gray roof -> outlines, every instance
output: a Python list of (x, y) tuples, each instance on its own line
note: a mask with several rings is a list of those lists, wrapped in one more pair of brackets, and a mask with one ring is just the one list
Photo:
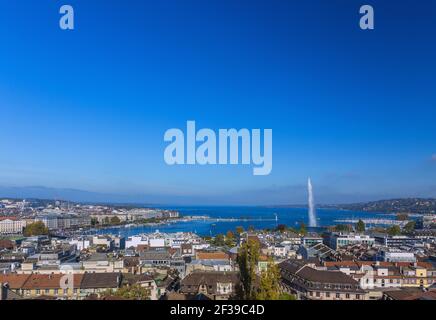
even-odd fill
[(360, 287), (358, 282), (346, 274), (339, 271), (334, 271), (318, 270), (310, 267), (299, 261), (293, 260), (288, 260), (278, 264), (281, 271), (282, 278), (285, 282), (298, 284), (298, 286), (310, 289), (317, 288), (327, 290), (346, 291), (361, 292), (365, 292)]
[(105, 253), (93, 253), (93, 254), (89, 256), (86, 260), (87, 261), (105, 261), (109, 260), (107, 254)]
[(2, 284), (0, 284), (3, 287), (1, 288), (0, 289), (0, 293), (1, 295), (0, 300), (22, 300), (23, 298), (23, 297), (11, 290), (6, 286)]
[(146, 251), (140, 253), (140, 260), (169, 260), (171, 257), (171, 255), (166, 251)]
[(299, 276), (307, 280), (315, 282), (350, 284), (354, 285), (356, 282), (354, 279), (339, 271), (331, 271), (317, 270), (307, 266), (304, 266), (298, 273)]
[(121, 274), (117, 273), (85, 273), (82, 280), (81, 284), (81, 288), (85, 289), (104, 288), (116, 288), (119, 286), (121, 278)]
[(229, 261), (225, 260), (212, 260), (208, 259), (204, 260), (200, 259), (196, 259), (189, 262), (192, 264), (210, 266), (222, 266), (229, 265)]
[(153, 277), (149, 275), (145, 274), (133, 275), (135, 274), (125, 273), (127, 274), (123, 274), (123, 283), (128, 283), (126, 284), (132, 285), (143, 282), (153, 281)]

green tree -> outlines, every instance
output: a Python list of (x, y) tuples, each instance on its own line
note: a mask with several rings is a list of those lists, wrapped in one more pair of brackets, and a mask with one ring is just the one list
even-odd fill
[(38, 221), (27, 225), (24, 229), (23, 234), (26, 237), (43, 235), (48, 235), (49, 233), (49, 231), (42, 221)]
[(94, 226), (98, 225), (99, 223), (97, 218), (91, 218), (91, 225)]
[(236, 226), (236, 233), (239, 235), (243, 233), (244, 232), (244, 228), (242, 226), (238, 226), (237, 228)]
[(404, 227), (404, 232), (407, 233), (412, 233), (415, 229), (416, 222), (414, 221), (409, 221)]
[(109, 217), (105, 217), (103, 220), (103, 224), (109, 224), (110, 222), (110, 221)]
[(278, 300), (280, 296), (280, 285), (279, 287), (280, 279), (280, 274), (278, 266), (274, 262), (270, 257), (267, 270), (263, 271), (260, 276), (259, 285), (256, 291), (255, 296), (256, 300)]
[(388, 234), (391, 236), (396, 236), (401, 234), (401, 228), (397, 225), (393, 225), (387, 229)]
[(279, 300), (296, 300), (296, 296), (291, 294), (285, 293), (281, 293), (278, 299)]
[(298, 234), (299, 232), (296, 228), (290, 227), (289, 226), (288, 231), (293, 233)]
[(287, 226), (284, 224), (279, 224), (276, 229), (278, 231), (282, 233), (283, 233), (287, 230)]
[(400, 221), (405, 221), (409, 219), (409, 218), (408, 214), (404, 213), (399, 213), (401, 214), (397, 214), (396, 219)]
[(235, 243), (235, 237), (233, 232), (229, 230), (230, 231), (227, 231), (226, 235), (225, 244), (228, 246), (233, 246)]
[(335, 226), (335, 231), (340, 232), (350, 232), (352, 229), (353, 228), (349, 225), (345, 224), (339, 224)]
[(257, 241), (250, 240), (243, 243), (240, 248), (238, 254), (237, 261), (240, 271), (240, 275), (241, 279), (242, 287), (241, 299), (246, 299), (248, 300), (256, 298), (255, 286), (256, 278), (256, 271), (259, 259), (260, 251), (260, 247)]
[(356, 225), (355, 228), (357, 232), (365, 232), (366, 227), (364, 222), (361, 220), (359, 220)]
[(214, 244), (217, 246), (224, 246), (225, 244), (225, 238), (223, 234), (219, 234), (215, 236), (214, 240)]
[(117, 225), (121, 223), (121, 220), (118, 218), (120, 217), (114, 216), (110, 219), (110, 223), (113, 225)]
[(122, 287), (115, 291), (111, 289), (111, 290), (106, 291), (103, 295), (103, 296), (107, 296), (118, 297), (123, 299), (134, 300), (149, 300), (150, 298), (150, 290), (141, 286), (138, 284), (133, 284), (135, 285)]
[(387, 229), (379, 226), (378, 226), (371, 228), (371, 231), (375, 233), (385, 234), (387, 233)]
[(304, 222), (300, 222), (299, 228), (298, 232), (303, 235), (306, 235), (307, 234), (307, 230), (306, 225)]

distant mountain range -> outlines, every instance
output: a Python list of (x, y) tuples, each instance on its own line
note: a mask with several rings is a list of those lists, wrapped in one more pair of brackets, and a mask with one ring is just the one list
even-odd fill
[[(158, 195), (150, 195), (144, 194), (130, 195), (103, 193), (66, 188), (52, 188), (40, 186), (22, 187), (8, 187), (0, 186), (0, 198), (29, 199), (36, 199), (61, 200), (82, 203), (127, 205), (148, 206), (169, 205), (170, 201), (174, 204), (179, 203), (187, 206), (189, 202), (196, 203), (194, 198), (178, 196)], [(326, 208), (344, 210), (375, 212), (386, 213), (415, 213), (419, 214), (432, 213), (436, 213), (436, 199), (430, 198), (403, 198), (399, 199), (381, 200), (376, 201), (345, 204), (318, 204), (317, 208)], [(305, 207), (308, 205), (302, 204), (297, 204), (293, 205), (267, 206), (265, 207)]]
[(17, 187), (10, 187), (0, 186), (0, 198), (28, 199), (60, 200), (81, 203), (92, 204), (127, 205), (134, 205), (139, 207), (146, 206), (152, 207), (163, 206), (171, 206), (186, 205), (188, 206), (199, 203), (221, 203), (215, 199), (209, 199), (192, 195), (182, 195), (147, 193), (130, 194), (108, 193), (88, 191), (68, 188), (53, 188), (41, 186)]
[(107, 203), (136, 204), (147, 205), (146, 197), (143, 195), (124, 195), (94, 192), (75, 189), (63, 188), (50, 188), (41, 186), (21, 187), (4, 187), (0, 186), (0, 198), (29, 199), (38, 199), (61, 200), (85, 203)]
[(436, 212), (436, 199), (430, 198), (404, 198), (400, 199), (381, 200), (363, 203), (348, 204), (334, 205), (325, 205), (321, 207), (326, 208), (330, 208), (346, 210), (361, 211), (375, 212), (386, 213), (407, 213), (426, 214), (430, 213), (435, 214)]

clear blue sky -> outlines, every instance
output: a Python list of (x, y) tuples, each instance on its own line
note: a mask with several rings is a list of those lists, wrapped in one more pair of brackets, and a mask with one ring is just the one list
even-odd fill
[[(276, 204), (305, 202), (307, 177), (312, 176), (317, 202), (345, 202), (401, 196), (436, 196), (436, 37), (436, 0), (398, 1), (310, 0), (303, 1), (253, 0), (166, 0), (162, 1), (80, 0), (59, 1), (47, 0), (0, 0), (0, 186), (42, 186), (54, 188), (72, 188), (110, 194), (143, 195), (144, 201), (228, 204)], [(253, 176), (251, 166), (168, 166), (163, 162), (164, 132), (170, 128), (184, 128), (187, 120), (195, 120), (200, 128), (273, 128), (273, 170), (270, 176)], [(363, 4), (375, 5), (375, 31), (363, 31), (358, 28), (359, 8)], [(59, 6), (67, 3), (74, 6), (76, 29), (71, 32), (59, 30)]]

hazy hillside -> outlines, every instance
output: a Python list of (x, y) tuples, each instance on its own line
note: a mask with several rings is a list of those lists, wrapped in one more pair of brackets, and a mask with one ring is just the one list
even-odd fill
[(436, 213), (436, 199), (410, 198), (405, 198), (403, 199), (398, 199), (382, 200), (370, 202), (362, 203), (348, 204), (334, 205), (322, 206), (324, 207), (360, 211), (376, 212), (389, 213), (417, 213), (421, 214)]

